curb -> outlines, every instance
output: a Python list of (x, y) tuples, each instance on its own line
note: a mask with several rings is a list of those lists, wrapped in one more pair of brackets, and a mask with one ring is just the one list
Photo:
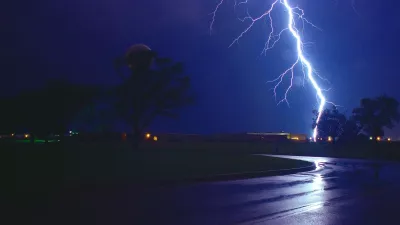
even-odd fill
[(316, 166), (314, 165), (310, 166), (295, 168), (286, 169), (276, 170), (258, 171), (250, 172), (236, 173), (228, 174), (222, 174), (214, 176), (212, 176), (217, 178), (221, 177), (225, 177), (244, 176), (253, 176), (251, 175), (258, 176), (274, 176), (292, 174), (302, 172), (304, 172), (314, 170), (316, 169)]
[(196, 178), (192, 178), (181, 180), (174, 180), (153, 182), (147, 183), (149, 184), (159, 186), (169, 186), (189, 184), (205, 182), (224, 181), (231, 181), (243, 179), (247, 179), (264, 177), (285, 175), (303, 172), (311, 171), (316, 169), (316, 166), (314, 165), (310, 166), (295, 168), (276, 170), (259, 171), (249, 172), (237, 173), (227, 174), (223, 174), (206, 177)]

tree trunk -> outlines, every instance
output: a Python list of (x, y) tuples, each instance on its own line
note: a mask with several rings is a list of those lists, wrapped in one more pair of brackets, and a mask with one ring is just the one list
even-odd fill
[(140, 130), (138, 128), (134, 128), (133, 130), (132, 143), (133, 149), (134, 151), (138, 151), (139, 149), (140, 142), (142, 141), (142, 138)]
[(139, 146), (141, 141), (140, 134), (135, 134), (134, 132), (132, 140), (132, 146), (134, 151), (138, 151), (139, 150)]

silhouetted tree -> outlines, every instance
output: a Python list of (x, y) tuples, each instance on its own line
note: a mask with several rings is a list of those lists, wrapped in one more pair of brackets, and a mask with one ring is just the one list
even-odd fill
[(84, 131), (89, 132), (87, 131), (96, 132), (109, 132), (112, 130), (113, 126), (116, 122), (117, 118), (114, 108), (110, 103), (106, 97), (100, 96), (98, 100), (94, 101), (83, 108), (78, 114), (74, 120), (74, 127), (78, 128), (78, 130)]
[[(126, 56), (121, 58), (116, 61), (116, 68), (118, 73), (123, 79), (123, 83), (117, 87), (116, 92), (116, 106), (120, 115), (132, 129), (135, 148), (143, 138), (142, 136), (144, 131), (154, 120), (157, 116), (165, 116), (173, 118), (177, 118), (178, 114), (177, 110), (192, 103), (194, 99), (190, 92), (190, 78), (184, 72), (182, 63), (176, 63), (168, 58), (159, 58), (155, 52), (151, 51), (145, 51), (137, 53), (133, 56)], [(154, 63), (150, 67), (149, 60)]]
[[(336, 106), (334, 106), (330, 109), (326, 109), (322, 112), (318, 125), (317, 129), (318, 131), (318, 137), (323, 139), (326, 140), (329, 136), (332, 137), (332, 138), (334, 142), (337, 137), (341, 136), (344, 131), (344, 127), (346, 123), (347, 120), (345, 115), (339, 112), (339, 111)], [(314, 129), (316, 125), (316, 120), (318, 115), (318, 111), (313, 109), (313, 113), (315, 116), (313, 120), (312, 128)]]
[(18, 105), (14, 102), (12, 97), (4, 97), (0, 99), (0, 109), (1, 107), (0, 114), (0, 135), (3, 134), (8, 134), (8, 135), (13, 132), (14, 132), (17, 127), (15, 123), (14, 122), (15, 110)]
[(47, 83), (45, 87), (40, 89), (30, 90), (23, 92), (16, 96), (12, 100), (14, 105), (17, 105), (11, 111), (14, 115), (13, 122), (17, 128), (16, 132), (30, 132), (32, 133), (31, 137), (37, 136), (47, 138), (49, 134), (54, 133), (63, 134), (67, 131), (68, 127), (77, 113), (85, 106), (91, 102), (94, 97), (98, 94), (99, 90), (97, 87), (73, 84), (62, 80), (52, 80)]
[(360, 131), (361, 129), (354, 117), (355, 116), (350, 116), (346, 121), (343, 127), (343, 132), (339, 140), (344, 142), (353, 141), (357, 140), (360, 134)]
[(367, 98), (362, 99), (360, 103), (360, 107), (354, 109), (353, 112), (354, 119), (355, 119), (360, 127), (362, 132), (367, 135), (375, 137), (380, 136), (384, 136), (384, 132), (383, 128), (387, 128), (392, 129), (397, 121), (398, 123), (400, 119), (399, 106), (399, 102), (395, 99), (384, 95), (373, 99)]

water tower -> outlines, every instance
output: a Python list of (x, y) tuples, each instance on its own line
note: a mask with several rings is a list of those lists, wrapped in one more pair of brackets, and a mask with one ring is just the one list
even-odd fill
[(154, 56), (154, 54), (148, 46), (144, 44), (135, 44), (128, 48), (128, 49), (125, 55), (127, 62), (128, 65), (131, 69), (136, 70), (145, 70), (149, 69), (152, 63)]

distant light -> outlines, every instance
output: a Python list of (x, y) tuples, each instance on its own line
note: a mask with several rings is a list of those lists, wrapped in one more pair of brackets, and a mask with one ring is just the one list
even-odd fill
[(295, 140), (299, 140), (299, 137), (293, 137), (290, 139)]
[(13, 138), (15, 134), (13, 133), (11, 135)]
[(373, 140), (373, 137), (369, 137), (370, 140)]
[(331, 142), (332, 141), (332, 137), (330, 135), (328, 138), (328, 142)]
[(147, 139), (151, 137), (151, 134), (149, 133), (147, 133), (146, 136)]
[(391, 138), (388, 138), (389, 143), (391, 140)]
[(25, 134), (24, 137), (27, 138), (29, 137), (29, 134)]
[(154, 136), (153, 139), (154, 141), (158, 141), (158, 137), (156, 136)]
[(382, 139), (379, 137), (377, 137), (377, 141), (380, 141)]
[(72, 134), (72, 131), (69, 131), (70, 134)]

